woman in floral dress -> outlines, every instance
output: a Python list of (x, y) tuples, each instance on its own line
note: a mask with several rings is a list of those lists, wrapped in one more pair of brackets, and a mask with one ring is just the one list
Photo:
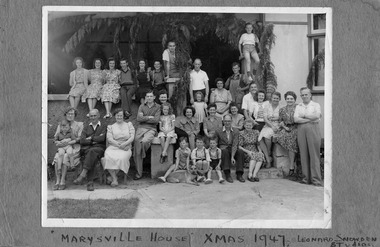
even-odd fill
[(224, 88), (224, 82), (222, 78), (217, 78), (215, 81), (217, 88), (213, 90), (212, 90), (210, 98), (210, 103), (215, 103), (217, 107), (216, 112), (216, 116), (223, 118), (224, 115), (228, 114), (229, 106), (232, 100), (232, 98), (231, 94), (228, 90)]
[(294, 170), (295, 166), (295, 155), (298, 151), (297, 136), (297, 125), (294, 121), (294, 115), (296, 104), (295, 104), (297, 97), (295, 93), (291, 91), (287, 91), (284, 95), (287, 105), (279, 110), (279, 114), (280, 130), (278, 134), (277, 142), (284, 148), (288, 151), (290, 163), (290, 169), (289, 176), (295, 176)]
[(120, 70), (115, 69), (115, 59), (113, 58), (109, 58), (107, 64), (109, 68), (107, 71), (107, 69), (103, 71), (103, 76), (106, 82), (103, 87), (101, 95), (102, 103), (104, 103), (106, 110), (106, 114), (103, 118), (108, 118), (112, 117), (111, 111), (113, 102), (114, 104), (118, 103), (120, 98), (120, 94), (119, 92), (120, 86), (118, 82), (119, 80), (120, 74)]
[(252, 182), (258, 182), (259, 180), (257, 174), (264, 160), (264, 155), (261, 150), (258, 140), (259, 132), (258, 130), (253, 129), (254, 122), (251, 118), (244, 121), (244, 130), (240, 131), (239, 135), (238, 148), (245, 153), (244, 157), (245, 163), (249, 163), (248, 180)]
[(88, 85), (88, 70), (84, 69), (83, 66), (84, 63), (83, 58), (79, 57), (75, 57), (77, 58), (74, 58), (73, 64), (76, 69), (70, 73), (70, 78), (69, 83), (71, 87), (68, 96), (71, 107), (77, 109), (82, 96), (82, 101), (85, 102), (83, 98), (83, 94), (84, 94)]
[(84, 99), (87, 99), (88, 106), (89, 110), (90, 111), (95, 108), (97, 101), (100, 100), (101, 93), (104, 81), (102, 70), (103, 62), (100, 58), (95, 58), (93, 62), (94, 69), (89, 70), (89, 79), (91, 83), (87, 88), (86, 92), (83, 96)]

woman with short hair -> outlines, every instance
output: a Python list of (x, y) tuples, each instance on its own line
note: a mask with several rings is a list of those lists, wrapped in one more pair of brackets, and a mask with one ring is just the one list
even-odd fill
[[(62, 154), (56, 153), (53, 163), (55, 167), (56, 180), (56, 184), (53, 186), (53, 190), (64, 190), (66, 187), (66, 182), (65, 182), (67, 170), (69, 166), (75, 167), (79, 164), (80, 160), (80, 143), (79, 145), (80, 138), (83, 128), (83, 122), (76, 122), (75, 118), (77, 115), (77, 110), (71, 106), (64, 111), (64, 118), (69, 122), (73, 138), (70, 142), (62, 141), (56, 147), (65, 147), (72, 144), (73, 151), (71, 155), (74, 162), (71, 165), (68, 154)], [(54, 136), (57, 136), (60, 132), (60, 126), (58, 125), (56, 132)], [(58, 170), (58, 167), (61, 167), (61, 171)]]
[(120, 94), (119, 89), (120, 91), (119, 78), (121, 73), (120, 70), (116, 69), (116, 60), (112, 57), (108, 59), (107, 64), (108, 69), (103, 70), (103, 76), (104, 78), (106, 83), (104, 85), (102, 90), (101, 99), (106, 109), (106, 114), (103, 118), (111, 118), (112, 116), (111, 112), (112, 106), (112, 104), (116, 104), (119, 102), (120, 98)]
[(82, 98), (88, 85), (88, 70), (84, 69), (84, 62), (83, 58), (79, 57), (75, 57), (73, 61), (73, 65), (76, 69), (70, 73), (70, 78), (69, 83), (71, 87), (68, 96), (70, 104), (71, 107), (77, 109), (78, 106), (81, 99), (81, 97), (83, 102), (85, 102), (84, 98)]
[[(89, 81), (91, 82), (83, 96), (84, 99), (87, 100), (89, 111), (90, 111), (95, 108), (97, 101), (101, 99), (100, 98), (104, 81), (104, 79), (102, 69), (103, 63), (102, 59), (96, 57), (93, 61), (93, 69), (89, 70)], [(87, 114), (87, 117), (89, 117), (89, 114)]]
[(261, 131), (258, 139), (260, 143), (260, 146), (265, 156), (267, 164), (265, 168), (270, 168), (273, 160), (272, 155), (272, 137), (278, 132), (279, 126), (279, 108), (280, 110), (279, 102), (281, 99), (281, 94), (278, 92), (274, 92), (272, 95), (272, 99), (270, 104), (265, 107), (264, 112), (264, 117), (265, 125)]
[(217, 88), (213, 90), (212, 90), (210, 98), (210, 103), (215, 103), (217, 107), (216, 111), (216, 115), (221, 118), (225, 115), (228, 114), (229, 106), (232, 100), (232, 98), (231, 94), (228, 90), (224, 88), (224, 82), (222, 78), (216, 78), (215, 82)]
[(113, 125), (108, 125), (107, 130), (107, 140), (108, 146), (104, 154), (104, 169), (108, 170), (113, 180), (111, 184), (112, 187), (116, 187), (118, 185), (117, 176), (118, 171), (121, 170), (127, 175), (129, 170), (130, 164), (130, 159), (132, 155), (132, 143), (134, 139), (135, 134), (135, 130), (131, 122), (124, 122), (124, 112), (122, 108), (119, 108), (114, 111), (114, 116), (116, 121)]

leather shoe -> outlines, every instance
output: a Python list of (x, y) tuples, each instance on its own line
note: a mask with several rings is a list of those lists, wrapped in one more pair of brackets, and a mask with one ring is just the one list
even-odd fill
[(253, 180), (253, 182), (259, 182), (260, 181), (258, 177), (254, 177)]
[(87, 186), (87, 191), (94, 191), (94, 184), (92, 183), (88, 183)]
[(237, 180), (243, 183), (245, 182), (245, 180), (240, 174), (238, 177), (237, 175)]
[(142, 177), (135, 176), (133, 179), (134, 180), (138, 180), (142, 178)]
[(247, 179), (249, 180), (247, 181), (254, 182), (254, 178), (252, 177), (248, 177)]
[(72, 182), (76, 185), (80, 185), (83, 184), (84, 180), (84, 177), (80, 176), (77, 176), (79, 177)]
[(227, 182), (232, 183), (233, 183), (233, 180), (231, 176), (227, 176), (226, 179)]

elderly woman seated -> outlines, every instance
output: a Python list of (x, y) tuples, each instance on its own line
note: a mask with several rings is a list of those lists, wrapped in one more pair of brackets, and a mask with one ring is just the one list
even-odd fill
[(104, 154), (104, 169), (108, 170), (112, 178), (111, 186), (114, 187), (118, 185), (117, 177), (117, 173), (120, 169), (127, 175), (129, 170), (130, 164), (130, 159), (132, 155), (132, 143), (134, 139), (135, 134), (135, 130), (131, 122), (124, 122), (124, 113), (123, 109), (119, 108), (114, 111), (115, 121), (117, 122), (107, 127), (107, 138), (108, 146)]

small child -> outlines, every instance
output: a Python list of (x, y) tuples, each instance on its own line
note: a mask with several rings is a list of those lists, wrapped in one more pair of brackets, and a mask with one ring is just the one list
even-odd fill
[(243, 33), (240, 38), (238, 48), (240, 52), (240, 58), (245, 58), (246, 62), (246, 68), (245, 73), (247, 74), (248, 78), (249, 81), (253, 81), (253, 75), (251, 72), (251, 57), (254, 61), (256, 70), (260, 61), (260, 60), (256, 50), (256, 43), (259, 43), (259, 40), (255, 33), (251, 32), (253, 31), (253, 25), (250, 23), (246, 23), (245, 27), (246, 33)]
[[(71, 128), (69, 122), (65, 119), (59, 123), (60, 132), (54, 137), (55, 142), (56, 146), (62, 143), (62, 141), (66, 142), (70, 142), (71, 140), (75, 139), (72, 132), (71, 133)], [(73, 149), (72, 145), (68, 145), (64, 147), (59, 147), (57, 153), (58, 151), (59, 156), (63, 157), (65, 153), (69, 155), (68, 156), (70, 160), (70, 164), (73, 165), (74, 163), (73, 153)], [(60, 173), (61, 169), (61, 167), (57, 167), (58, 172)]]
[(203, 125), (203, 119), (206, 117), (207, 113), (207, 105), (203, 100), (203, 93), (199, 91), (195, 94), (196, 100), (193, 105), (193, 106), (195, 110), (195, 114), (194, 116), (198, 121), (201, 126), (201, 129), (203, 129), (202, 123)]
[(166, 183), (166, 179), (169, 174), (178, 170), (188, 170), (190, 169), (189, 164), (191, 151), (189, 147), (188, 146), (188, 142), (186, 137), (181, 137), (179, 140), (180, 144), (180, 148), (177, 149), (175, 153), (176, 163), (170, 166), (170, 167), (166, 172), (164, 176), (157, 178)]
[(210, 138), (210, 147), (208, 150), (210, 157), (211, 160), (209, 172), (208, 170), (207, 175), (207, 179), (205, 182), (205, 184), (209, 184), (213, 182), (211, 178), (211, 174), (212, 170), (216, 170), (219, 180), (219, 183), (224, 183), (225, 181), (222, 176), (221, 169), (221, 149), (217, 147), (217, 140), (216, 138), (212, 138), (211, 140)]
[(208, 171), (209, 171), (210, 165), (210, 156), (208, 151), (204, 146), (204, 141), (202, 136), (197, 136), (195, 140), (196, 140), (196, 148), (192, 151), (191, 156), (193, 163), (197, 168), (198, 178), (197, 177), (197, 182), (201, 182), (205, 180), (205, 176)]
[(174, 124), (175, 120), (175, 116), (176, 115), (172, 114), (172, 109), (170, 104), (168, 103), (163, 103), (161, 106), (161, 114), (159, 122), (159, 127), (160, 131), (158, 134), (159, 139), (160, 139), (162, 149), (161, 160), (160, 158), (160, 163), (164, 163), (167, 159), (167, 150), (169, 146), (170, 142), (172, 138), (176, 138), (177, 136), (174, 130), (175, 126)]

